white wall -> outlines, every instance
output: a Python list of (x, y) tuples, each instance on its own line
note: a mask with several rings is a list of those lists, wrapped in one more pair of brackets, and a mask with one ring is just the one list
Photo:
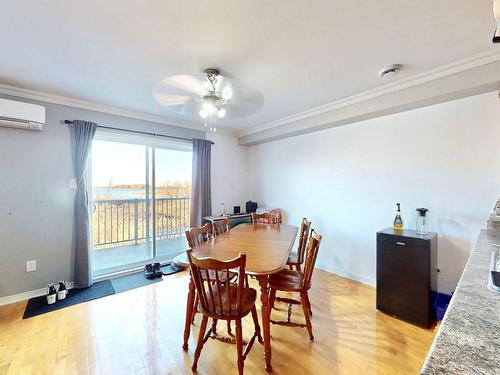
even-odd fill
[[(212, 198), (214, 214), (220, 214), (220, 203), (224, 202), (228, 213), (234, 205), (242, 205), (249, 199), (258, 201), (260, 205), (283, 207), (288, 222), (297, 224), (302, 216), (310, 217), (316, 230), (325, 235), (318, 264), (321, 268), (372, 284), (375, 280), (375, 232), (392, 224), (394, 203), (399, 200), (403, 205), (403, 214), (409, 227), (413, 226), (413, 209), (419, 206), (430, 207), (431, 229), (440, 232), (440, 291), (451, 291), (455, 286), (478, 230), (484, 227), (488, 214), (500, 192), (500, 104), (494, 92), (457, 101), (251, 147), (239, 146), (236, 138), (220, 133), (208, 135), (215, 143), (212, 155)], [(51, 281), (71, 279), (72, 269), (73, 190), (68, 188), (68, 179), (73, 177), (68, 127), (59, 122), (67, 118), (82, 118), (108, 125), (132, 129), (137, 128), (185, 136), (204, 136), (199, 132), (56, 105), (47, 105), (47, 125), (43, 132), (29, 132), (4, 128), (0, 129), (0, 206), (3, 210), (0, 220), (0, 297), (41, 288)], [(38, 259), (38, 272), (26, 274), (25, 260)]]
[(439, 232), (439, 268), (438, 289), (445, 293), (454, 289), (479, 230), (485, 228), (488, 215), (500, 193), (500, 103), (495, 92), (478, 96), (322, 131), (254, 146), (249, 148), (250, 192), (261, 205), (283, 207), (288, 223), (297, 223), (304, 216), (312, 220), (313, 226), (324, 238), (318, 261), (320, 268), (371, 284), (375, 284), (376, 270), (375, 232), (392, 224), (395, 202), (401, 202), (404, 220), (407, 228), (414, 228), (414, 209), (423, 206), (430, 208), (430, 230)]
[[(0, 128), (0, 242), (0, 298), (43, 288), (50, 282), (61, 280), (72, 280), (73, 270), (73, 220), (74, 190), (69, 188), (69, 179), (74, 177), (69, 127), (61, 122), (66, 119), (84, 119), (104, 125), (128, 129), (136, 129), (174, 136), (205, 138), (205, 133), (200, 130), (181, 128), (47, 103), (38, 103), (46, 106), (47, 123), (41, 133), (8, 128)], [(209, 135), (215, 142), (212, 155), (212, 170), (213, 182), (212, 189), (214, 213), (219, 213), (221, 201), (225, 203), (228, 211), (235, 205), (242, 205), (247, 199), (247, 147), (238, 146), (237, 138), (223, 134)], [(37, 259), (37, 272), (26, 273), (26, 260)], [(34, 101), (3, 96), (11, 99), (30, 102)]]
[[(46, 106), (46, 124), (43, 131), (39, 132), (0, 127), (0, 298), (45, 287), (47, 283), (62, 280), (72, 281), (73, 269), (73, 226), (74, 190), (69, 188), (69, 179), (74, 177), (72, 160), (71, 139), (68, 125), (61, 123), (66, 119), (81, 119), (95, 122), (99, 124), (129, 129), (136, 129), (169, 135), (204, 138), (204, 132), (154, 123), (48, 103), (39, 103)], [(37, 272), (26, 273), (26, 260), (37, 260)], [(10, 99), (29, 101), (17, 98)]]
[(238, 139), (231, 135), (220, 133), (207, 133), (207, 139), (213, 140), (215, 144), (212, 148), (212, 212), (215, 216), (222, 214), (222, 207), (221, 203), (224, 203), (226, 213), (231, 213), (235, 205), (240, 205), (243, 212), (245, 210), (244, 205), (249, 199), (247, 160), (248, 148), (238, 144)]

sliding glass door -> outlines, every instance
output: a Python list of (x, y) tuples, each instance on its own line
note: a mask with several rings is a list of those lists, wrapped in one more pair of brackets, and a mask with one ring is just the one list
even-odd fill
[(104, 132), (98, 132), (92, 145), (91, 168), (93, 210), (91, 215), (93, 248), (93, 270), (95, 276), (131, 269), (155, 261), (168, 261), (187, 249), (184, 232), (189, 226), (189, 213), (191, 182), (191, 144), (163, 141), (142, 136)]
[(154, 191), (155, 203), (155, 222), (156, 234), (155, 239), (157, 256), (162, 259), (171, 259), (188, 248), (185, 237), (185, 231), (190, 227), (190, 215), (191, 173), (192, 153), (183, 151), (163, 148), (155, 148), (155, 187)]

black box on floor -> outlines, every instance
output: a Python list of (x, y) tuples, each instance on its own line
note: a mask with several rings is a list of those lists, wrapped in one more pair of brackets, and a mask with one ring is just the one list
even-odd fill
[(377, 233), (377, 309), (388, 314), (414, 324), (428, 328), (434, 323), (434, 314), (432, 306), (431, 291), (437, 292), (437, 233), (429, 233), (425, 236), (418, 235), (415, 231), (410, 230), (398, 231), (389, 228)]

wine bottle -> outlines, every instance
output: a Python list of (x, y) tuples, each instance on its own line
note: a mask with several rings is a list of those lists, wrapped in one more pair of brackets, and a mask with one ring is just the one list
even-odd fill
[(397, 206), (396, 210), (396, 214), (393, 225), (393, 229), (395, 230), (402, 231), (404, 228), (403, 222), (400, 211), (400, 203), (397, 203), (396, 206)]

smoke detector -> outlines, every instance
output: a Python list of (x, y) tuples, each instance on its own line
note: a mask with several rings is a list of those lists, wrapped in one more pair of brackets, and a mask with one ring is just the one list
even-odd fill
[(381, 78), (388, 78), (395, 75), (402, 69), (402, 65), (400, 64), (394, 64), (383, 68), (378, 73)]

